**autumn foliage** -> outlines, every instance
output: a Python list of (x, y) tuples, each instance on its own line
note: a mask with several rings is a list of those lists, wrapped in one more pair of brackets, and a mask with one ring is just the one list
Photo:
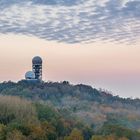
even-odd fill
[(115, 97), (108, 93), (103, 91), (94, 89), (89, 86), (81, 85), (72, 86), (66, 81), (62, 83), (42, 83), (34, 84), (23, 82), (15, 83), (9, 82), (0, 84), (0, 140), (140, 140), (140, 132), (139, 134), (140, 126), (140, 118), (139, 107), (140, 103), (139, 99), (131, 100), (133, 99), (123, 99), (115, 96)]

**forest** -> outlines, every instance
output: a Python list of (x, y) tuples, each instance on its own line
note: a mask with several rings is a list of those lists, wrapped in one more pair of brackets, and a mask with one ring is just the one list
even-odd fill
[(97, 89), (90, 86), (81, 84), (73, 85), (66, 81), (60, 82), (36, 82), (34, 83), (26, 81), (20, 81), (16, 83), (10, 81), (6, 82), (0, 83), (0, 140), (140, 140), (140, 99), (122, 98), (118, 96), (114, 96), (109, 92), (101, 89)]

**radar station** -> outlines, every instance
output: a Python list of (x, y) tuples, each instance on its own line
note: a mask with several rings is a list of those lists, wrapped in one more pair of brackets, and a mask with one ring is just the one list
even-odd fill
[(33, 80), (42, 81), (42, 58), (38, 56), (35, 56), (32, 60), (32, 71), (30, 71), (26, 72), (25, 77), (26, 80)]

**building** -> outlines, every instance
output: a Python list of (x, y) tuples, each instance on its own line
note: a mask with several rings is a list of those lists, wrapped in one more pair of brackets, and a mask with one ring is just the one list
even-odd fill
[(32, 71), (30, 71), (26, 72), (25, 77), (26, 80), (33, 80), (42, 81), (42, 58), (38, 56), (35, 56), (32, 60)]

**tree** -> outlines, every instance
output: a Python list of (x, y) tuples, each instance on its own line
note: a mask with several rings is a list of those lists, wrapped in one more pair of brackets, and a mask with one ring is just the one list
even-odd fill
[(0, 140), (4, 140), (6, 136), (6, 131), (5, 130), (6, 126), (2, 124), (0, 124)]
[(6, 140), (27, 140), (25, 136), (23, 136), (21, 132), (17, 130), (13, 130), (13, 131), (8, 133), (7, 136)]
[(45, 138), (45, 132), (41, 127), (40, 125), (29, 125), (28, 128), (29, 126), (31, 133), (30, 131), (29, 137), (28, 135), (29, 140), (47, 140), (47, 138)]
[(79, 132), (79, 130), (75, 128), (76, 129), (73, 129), (70, 135), (64, 138), (64, 140), (84, 140), (83, 136), (81, 132), (80, 130)]
[[(43, 122), (42, 122), (41, 126), (42, 128), (45, 132), (45, 136), (46, 136), (48, 140), (56, 140), (57, 139), (56, 130), (51, 124), (46, 121), (45, 121)], [(45, 140), (46, 140), (46, 139), (45, 138)]]
[(32, 102), (25, 99), (22, 99), (18, 97), (10, 96), (0, 96), (0, 123), (5, 124), (5, 125), (13, 121), (14, 120), (18, 120), (19, 122), (34, 123), (37, 121), (37, 117), (35, 108), (32, 104)]
[(100, 136), (94, 135), (96, 136), (92, 136), (91, 140), (104, 140), (106, 139), (102, 136)]
[(120, 138), (118, 139), (120, 140), (130, 140), (128, 138), (124, 137)]

